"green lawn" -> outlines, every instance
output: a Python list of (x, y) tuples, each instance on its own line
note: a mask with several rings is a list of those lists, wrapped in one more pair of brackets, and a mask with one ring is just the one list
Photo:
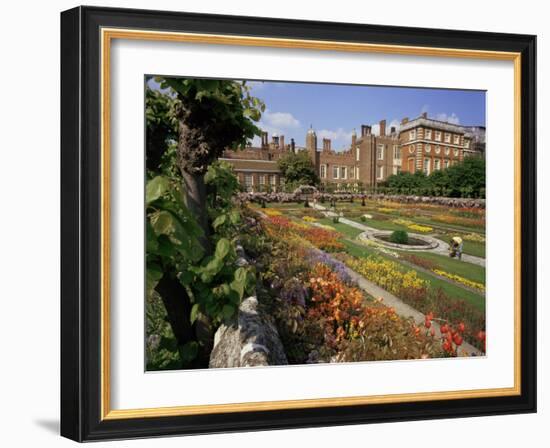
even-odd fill
[(399, 251), (402, 253), (412, 254), (419, 258), (431, 261), (437, 264), (439, 268), (447, 272), (456, 274), (467, 279), (484, 284), (486, 276), (485, 268), (474, 264), (461, 261), (445, 256), (434, 253), (424, 252), (409, 252)]
[(366, 226), (381, 230), (395, 231), (396, 230), (404, 230), (410, 232), (410, 230), (405, 226), (398, 224), (393, 223), (391, 220), (386, 220), (368, 219), (364, 222), (359, 219), (361, 218), (347, 218), (353, 221), (357, 222)]
[(363, 231), (355, 228), (343, 223), (334, 223), (331, 218), (324, 218), (317, 221), (324, 225), (328, 225), (332, 227), (337, 231), (345, 236), (349, 238), (354, 239), (360, 234), (364, 232)]

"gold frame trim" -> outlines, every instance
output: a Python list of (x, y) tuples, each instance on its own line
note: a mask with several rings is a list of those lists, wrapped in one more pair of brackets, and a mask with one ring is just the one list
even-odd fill
[[(126, 29), (101, 28), (101, 211), (101, 295), (101, 420), (160, 417), (271, 410), (277, 410), (422, 401), (512, 396), (521, 394), (521, 241), (520, 237), (521, 215), (521, 53), (475, 50), (328, 41), (185, 33), (149, 31)], [(506, 388), (416, 393), (294, 400), (254, 402), (208, 405), (196, 405), (115, 410), (110, 408), (110, 376), (110, 177), (110, 51), (112, 39), (123, 39), (223, 45), (230, 45), (335, 51), (391, 54), (436, 57), (447, 57), (514, 61), (514, 159), (515, 187), (514, 208), (515, 212), (514, 231), (514, 276), (515, 280), (514, 297), (514, 387)]]

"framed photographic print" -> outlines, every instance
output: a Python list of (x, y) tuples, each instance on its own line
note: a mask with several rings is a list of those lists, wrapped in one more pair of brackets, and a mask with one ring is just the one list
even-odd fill
[(62, 323), (61, 434), (78, 441), (536, 412), (536, 347), (535, 36), (103, 8), (80, 7), (61, 13)]

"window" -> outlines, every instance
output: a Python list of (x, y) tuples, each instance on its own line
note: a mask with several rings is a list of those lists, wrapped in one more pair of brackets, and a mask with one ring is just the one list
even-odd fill
[(266, 184), (266, 175), (260, 175), (259, 178), (259, 183), (262, 187), (263, 186)]
[(441, 160), (439, 159), (434, 159), (434, 170), (437, 171), (441, 169)]
[(245, 179), (245, 187), (246, 191), (252, 191), (253, 185), (253, 178), (252, 174), (245, 174), (244, 181)]
[(470, 146), (470, 140), (466, 140), (465, 138), (464, 142), (464, 146), (467, 148), (471, 147)]
[(332, 174), (333, 179), (338, 179), (339, 177), (339, 167), (337, 166), (333, 166), (333, 176)]
[(377, 179), (379, 180), (383, 179), (384, 175), (384, 166), (378, 166), (377, 169)]
[(270, 175), (270, 182), (271, 186), (275, 187), (277, 184), (277, 176), (275, 175)]
[(445, 169), (449, 167), (449, 161), (450, 160), (446, 159), (444, 161), (444, 167)]
[(409, 148), (409, 153), (412, 153), (410, 154), (414, 153), (415, 149), (414, 146), (411, 145)]
[(427, 153), (429, 154), (431, 151), (431, 146), (430, 144), (426, 144), (425, 147), (426, 154)]
[(454, 144), (458, 145), (460, 142), (460, 136), (458, 135), (454, 135)]
[(355, 172), (356, 170), (356, 177), (359, 181), (360, 178), (360, 174), (359, 167), (356, 167)]
[(435, 140), (437, 141), (441, 141), (441, 133), (442, 135), (441, 131), (435, 131)]
[(384, 160), (384, 146), (383, 144), (379, 144), (377, 147), (377, 160)]
[(430, 159), (428, 158), (424, 158), (423, 165), (423, 169), (425, 174), (428, 175), (430, 174)]
[(401, 159), (401, 156), (400, 152), (399, 145), (394, 145), (393, 148), (393, 159), (396, 160)]
[(438, 154), (439, 154), (441, 150), (439, 145), (436, 145), (435, 148), (435, 153)]
[(455, 157), (458, 157), (459, 153), (459, 152), (458, 148), (455, 148), (453, 152)]
[(415, 140), (416, 136), (416, 130), (411, 130), (409, 133), (409, 140)]
[(326, 164), (322, 164), (320, 167), (320, 174), (321, 178), (326, 178), (326, 171), (327, 167)]
[(450, 151), (450, 148), (449, 147), (445, 147), (444, 151), (445, 155), (449, 155)]
[(447, 133), (445, 133), (445, 141), (446, 143), (450, 143), (451, 141), (451, 134)]
[(392, 169), (392, 174), (396, 175), (399, 174), (399, 170), (400, 171), (398, 166), (393, 166)]
[(432, 130), (430, 129), (426, 129), (425, 132), (425, 138), (428, 139), (432, 139)]
[(342, 166), (341, 168), (340, 166), (340, 174), (342, 179), (347, 179), (347, 168), (346, 166)]
[(356, 148), (356, 161), (359, 161), (360, 159), (360, 149), (358, 145)]
[(350, 179), (354, 179), (355, 177), (355, 167), (351, 166), (350, 169)]

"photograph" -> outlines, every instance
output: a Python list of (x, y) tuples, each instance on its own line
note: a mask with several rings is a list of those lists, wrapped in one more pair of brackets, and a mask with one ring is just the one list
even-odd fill
[(145, 319), (144, 370), (156, 371), (391, 361), (416, 361), (486, 356), (486, 233), (486, 90), (184, 77), (150, 73), (144, 77), (145, 166), (144, 217), (145, 235)]

